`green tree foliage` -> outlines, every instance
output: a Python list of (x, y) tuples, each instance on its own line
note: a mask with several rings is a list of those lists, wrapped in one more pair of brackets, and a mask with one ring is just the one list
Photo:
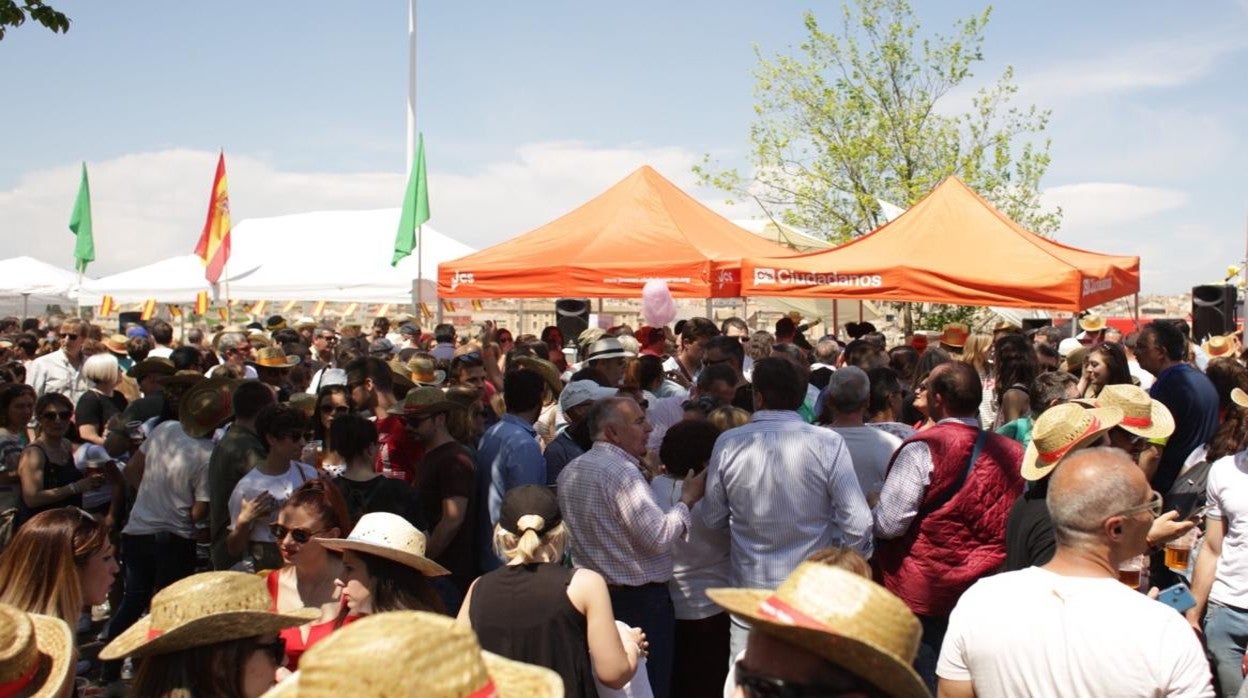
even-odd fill
[[(995, 82), (972, 93), (965, 87), (960, 94), (970, 107), (958, 114), (950, 96), (973, 76), (973, 68), (983, 60), (981, 49), (991, 9), (955, 23), (952, 35), (923, 36), (908, 0), (855, 0), (843, 6), (840, 32), (824, 32), (813, 13), (805, 13), (806, 39), (790, 54), (768, 58), (757, 49), (755, 122), (750, 130), (752, 172), (748, 178), (735, 169), (719, 169), (708, 156), (694, 169), (702, 182), (729, 192), (734, 199), (754, 199), (770, 216), (840, 243), (874, 230), (886, 221), (879, 201), (908, 208), (947, 176), (955, 174), (1014, 220), (1040, 234), (1051, 235), (1060, 224), (1060, 210), (1043, 210), (1039, 200), (1039, 182), (1049, 164), (1049, 140), (1043, 136), (1050, 112), (1010, 104), (1017, 91), (1009, 66)], [(911, 312), (907, 307), (906, 330), (911, 328)], [(947, 308), (938, 315), (962, 315)]]
[(6, 27), (18, 27), (24, 24), (28, 17), (54, 32), (66, 33), (69, 29), (70, 21), (66, 15), (57, 11), (41, 0), (0, 0), (0, 40), (4, 39)]

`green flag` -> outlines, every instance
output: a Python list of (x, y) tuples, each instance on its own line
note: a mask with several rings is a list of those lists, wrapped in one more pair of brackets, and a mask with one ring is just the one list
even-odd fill
[(398, 229), (394, 245), (393, 266), (405, 257), (409, 256), (417, 243), (417, 230), (421, 225), (429, 220), (428, 184), (425, 169), (423, 134), (418, 136), (417, 148), (406, 190)]
[(82, 177), (79, 191), (69, 224), (69, 228), (76, 237), (76, 241), (74, 253), (76, 270), (80, 273), (85, 272), (87, 265), (95, 259), (95, 254), (93, 238), (92, 218), (87, 169), (84, 161), (82, 168)]

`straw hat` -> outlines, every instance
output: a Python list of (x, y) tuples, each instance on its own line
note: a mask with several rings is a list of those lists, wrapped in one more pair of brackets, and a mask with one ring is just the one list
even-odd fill
[(614, 337), (603, 337), (590, 344), (586, 356), (586, 362), (616, 358), (629, 358), (635, 356), (635, 353), (626, 350), (620, 340)]
[(416, 384), (412, 380), (410, 371), (408, 369), (407, 365), (400, 361), (398, 355), (394, 354), (386, 364), (391, 370), (393, 385), (395, 392), (401, 394), (414, 388)]
[(148, 357), (141, 361), (134, 364), (130, 369), (125, 372), (127, 376), (140, 381), (147, 376), (153, 374), (157, 375), (172, 376), (177, 372), (175, 366), (170, 359), (159, 357)]
[(1095, 314), (1089, 313), (1079, 318), (1079, 327), (1084, 331), (1090, 333), (1098, 332), (1106, 329), (1107, 325), (1105, 318)]
[(387, 512), (371, 512), (361, 517), (346, 539), (315, 538), (326, 548), (337, 551), (349, 550), (378, 556), (413, 568), (428, 576), (447, 575), (451, 573), (439, 564), (425, 557), (426, 536), (403, 517)]
[(186, 391), (179, 403), (179, 420), (184, 431), (193, 438), (203, 438), (210, 435), (232, 416), (232, 393), (238, 382), (220, 378), (200, 380)]
[(940, 343), (951, 347), (960, 348), (964, 347), (970, 334), (968, 326), (962, 323), (948, 323), (943, 328), (939, 340)]
[[(418, 611), (394, 611), (367, 616), (336, 631), (310, 648), (301, 658), (299, 671), (264, 694), (264, 698), (336, 698), (346, 695), (373, 696), (420, 696), (424, 698), (461, 698), (471, 696), (506, 698), (559, 698), (565, 694), (561, 676), (549, 669), (507, 659), (481, 650), (475, 632), (449, 617)], [(376, 671), (377, 666), (391, 669)]]
[(548, 360), (536, 357), (522, 356), (515, 359), (513, 363), (518, 366), (535, 371), (541, 374), (544, 380), (555, 396), (560, 394), (564, 386), (560, 376), (560, 372), (556, 366)]
[(873, 581), (835, 567), (807, 562), (799, 565), (777, 590), (719, 588), (707, 590), (708, 597), (729, 612), (749, 619), (753, 628), (817, 655), (874, 685), (886, 695), (895, 697), (930, 696), (922, 681), (911, 665), (918, 649), (922, 630), (918, 619), (899, 598)]
[(1242, 408), (1248, 408), (1248, 393), (1237, 387), (1236, 387), (1231, 390), (1230, 397), (1233, 403)]
[(1213, 336), (1206, 340), (1201, 346), (1204, 351), (1212, 358), (1232, 356), (1234, 351), (1234, 345), (1232, 339), (1227, 336)]
[(1175, 423), (1172, 414), (1164, 404), (1151, 398), (1146, 390), (1131, 384), (1114, 384), (1103, 387), (1097, 398), (1099, 405), (1105, 407), (1114, 407), (1120, 409), (1124, 415), (1118, 426), (1134, 434), (1150, 439), (1161, 439), (1169, 437), (1174, 431)]
[(128, 356), (127, 346), (128, 338), (122, 334), (113, 334), (106, 338), (102, 343), (109, 352), (121, 356)]
[(403, 400), (387, 409), (388, 414), (415, 416), (426, 416), (444, 412), (448, 412), (459, 407), (456, 403), (449, 400), (441, 389), (433, 386), (418, 386), (408, 391)]
[(320, 610), (307, 608), (281, 614), (270, 611), (272, 600), (262, 577), (242, 572), (219, 571), (196, 574), (170, 584), (152, 597), (149, 613), (109, 643), (99, 654), (101, 660), (113, 660), (128, 656), (160, 655), (211, 644), (274, 633), (286, 628), (301, 625), (320, 617)]
[(1123, 418), (1123, 411), (1116, 407), (1087, 408), (1079, 404), (1065, 403), (1049, 408), (1037, 419), (1033, 428), (1032, 439), (1024, 454), (1021, 471), (1023, 478), (1029, 481), (1038, 481), (1048, 475), (1066, 456), (1095, 439), (1120, 423)]
[(410, 379), (419, 385), (438, 386), (445, 382), (447, 375), (445, 371), (436, 369), (436, 361), (431, 355), (414, 355), (407, 363), (407, 368), (410, 372)]
[(75, 640), (73, 632), (63, 620), (49, 616), (24, 612), (8, 604), (0, 604), (0, 690), (5, 695), (20, 695), (32, 698), (49, 698), (62, 695), (72, 682), (74, 668)]
[(309, 329), (313, 329), (317, 327), (317, 323), (311, 316), (302, 316), (295, 322), (294, 327), (296, 330)]
[(254, 359), (252, 363), (258, 367), (264, 368), (287, 369), (297, 365), (300, 361), (298, 356), (291, 355), (287, 356), (281, 348), (268, 346), (264, 346), (256, 350)]

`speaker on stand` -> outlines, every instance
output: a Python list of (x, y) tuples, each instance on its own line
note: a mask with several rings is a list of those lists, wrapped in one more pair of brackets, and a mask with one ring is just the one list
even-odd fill
[(1235, 331), (1238, 317), (1238, 296), (1236, 288), (1230, 285), (1203, 285), (1192, 288), (1192, 337), (1194, 341), (1201, 342), (1211, 336), (1228, 334)]
[(574, 346), (580, 335), (589, 327), (590, 301), (586, 299), (561, 298), (556, 300), (555, 306), (556, 314), (556, 325), (565, 343), (572, 342)]

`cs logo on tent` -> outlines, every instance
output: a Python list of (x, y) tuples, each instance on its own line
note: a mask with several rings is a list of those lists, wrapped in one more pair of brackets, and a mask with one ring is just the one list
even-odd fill
[(776, 282), (776, 272), (774, 269), (766, 268), (756, 268), (754, 271), (754, 285), (774, 285)]
[(475, 279), (474, 274), (470, 272), (455, 272), (452, 277), (450, 283), (451, 290), (456, 290), (460, 284), (475, 284)]

